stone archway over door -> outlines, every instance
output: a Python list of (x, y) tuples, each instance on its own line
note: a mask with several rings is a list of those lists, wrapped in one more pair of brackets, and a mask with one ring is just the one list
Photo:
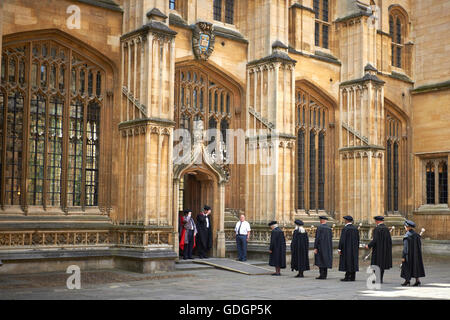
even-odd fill
[[(216, 257), (225, 257), (225, 237), (224, 228), (225, 206), (225, 185), (228, 180), (228, 175), (222, 168), (214, 164), (212, 159), (208, 155), (203, 145), (197, 144), (192, 148), (193, 157), (187, 156), (190, 161), (181, 161), (182, 164), (174, 165), (174, 181), (173, 188), (174, 192), (173, 197), (174, 201), (173, 205), (174, 211), (174, 215), (178, 216), (181, 211), (186, 208), (185, 205), (195, 205), (200, 203), (200, 208), (189, 207), (193, 212), (194, 218), (205, 203), (212, 207), (212, 214), (211, 218), (213, 241), (213, 248), (209, 253)], [(179, 239), (175, 239), (175, 250), (179, 254)], [(184, 201), (185, 192), (191, 192), (190, 199), (186, 199), (186, 204)], [(189, 191), (185, 189), (189, 186), (196, 189)], [(178, 235), (178, 223), (174, 225)], [(189, 180), (185, 185), (185, 177)], [(191, 199), (196, 196), (201, 199)]]

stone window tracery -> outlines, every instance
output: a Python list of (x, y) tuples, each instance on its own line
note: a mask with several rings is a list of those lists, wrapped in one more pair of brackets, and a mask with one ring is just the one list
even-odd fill
[(18, 44), (3, 46), (2, 59), (5, 63), (1, 70), (0, 101), (0, 131), (1, 135), (0, 150), (0, 202), (2, 207), (14, 205), (64, 208), (98, 206), (100, 143), (100, 113), (103, 103), (102, 79), (105, 73), (102, 69), (70, 48), (52, 40), (45, 41), (24, 41)]
[(320, 103), (316, 98), (309, 93), (300, 89), (296, 89), (296, 117), (297, 139), (297, 209), (306, 210), (325, 210), (326, 204), (325, 194), (326, 184), (326, 174), (327, 170), (326, 161), (326, 153), (327, 145), (326, 132), (329, 125), (328, 112), (328, 108)]

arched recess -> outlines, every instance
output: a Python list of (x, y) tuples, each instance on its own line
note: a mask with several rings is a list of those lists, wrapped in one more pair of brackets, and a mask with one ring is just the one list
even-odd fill
[(325, 212), (332, 215), (335, 210), (335, 163), (336, 147), (335, 120), (336, 100), (319, 87), (307, 80), (296, 80), (295, 100), (296, 104), (296, 133), (297, 137), (295, 170), (296, 180), (296, 193), (295, 197), (297, 213), (306, 214)]
[[(0, 86), (5, 93), (5, 105), (22, 106), (15, 114), (21, 114), (21, 133), (16, 133), (14, 139), (21, 139), (21, 150), (13, 150), (14, 155), (21, 155), (20, 159), (15, 157), (16, 165), (8, 169), (6, 165), (13, 153), (3, 148), (1, 154), (2, 169), (0, 177), (2, 185), (0, 199), (3, 209), (10, 212), (53, 212), (57, 213), (74, 212), (107, 213), (111, 206), (111, 166), (113, 93), (118, 74), (114, 63), (97, 50), (66, 33), (57, 29), (47, 29), (13, 34), (3, 36), (2, 58), (8, 61), (16, 60), (17, 64), (6, 70)], [(4, 123), (2, 138), (6, 143), (8, 128), (13, 122), (8, 121)], [(17, 98), (11, 99), (16, 93), (21, 95), (23, 102), (17, 104)], [(15, 174), (15, 185), (11, 186), (10, 177)]]
[(385, 163), (385, 211), (387, 215), (398, 214), (406, 215), (408, 202), (408, 187), (411, 183), (409, 174), (409, 163), (408, 158), (409, 148), (409, 118), (405, 112), (391, 101), (385, 97), (385, 146), (386, 150)]
[[(194, 60), (177, 61), (175, 71), (174, 118), (177, 128), (185, 128), (192, 132), (199, 126), (199, 119), (203, 129), (215, 129), (222, 135), (221, 154), (226, 162), (232, 160), (231, 164), (225, 166), (230, 178), (225, 187), (225, 208), (236, 210), (243, 209), (245, 202), (244, 195), (241, 191), (245, 186), (245, 164), (238, 164), (238, 152), (242, 152), (236, 144), (240, 139), (235, 140), (233, 154), (226, 149), (226, 129), (234, 130), (241, 129), (245, 130), (244, 93), (242, 84), (231, 75), (210, 62)], [(214, 142), (214, 138), (208, 138), (204, 145)]]

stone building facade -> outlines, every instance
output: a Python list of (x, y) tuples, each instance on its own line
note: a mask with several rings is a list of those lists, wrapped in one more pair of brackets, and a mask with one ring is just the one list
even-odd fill
[[(171, 270), (178, 256), (179, 212), (188, 207), (196, 215), (204, 204), (212, 205), (213, 255), (221, 257), (230, 255), (234, 247), (233, 227), (238, 215), (244, 213), (254, 228), (249, 251), (264, 252), (269, 236), (267, 222), (275, 220), (289, 232), (295, 219), (302, 219), (313, 233), (319, 215), (329, 215), (335, 237), (339, 236), (343, 215), (353, 215), (364, 239), (370, 238), (374, 215), (385, 215), (387, 224), (397, 226), (393, 236), (400, 237), (403, 218), (413, 219), (430, 239), (448, 239), (449, 224), (448, 167), (450, 156), (450, 41), (446, 34), (450, 29), (450, 2), (437, 0), (110, 0), (4, 0), (0, 5), (1, 82), (0, 87), (0, 251), (1, 273), (64, 269), (72, 263), (91, 268), (119, 267), (142, 272)], [(181, 128), (192, 135), (180, 139)]]

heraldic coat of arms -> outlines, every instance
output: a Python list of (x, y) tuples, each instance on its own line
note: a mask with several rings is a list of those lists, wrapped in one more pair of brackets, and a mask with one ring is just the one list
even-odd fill
[(215, 37), (214, 32), (214, 28), (212, 24), (207, 22), (197, 22), (194, 27), (192, 40), (193, 44), (193, 51), (197, 59), (207, 60), (212, 53), (214, 49)]

